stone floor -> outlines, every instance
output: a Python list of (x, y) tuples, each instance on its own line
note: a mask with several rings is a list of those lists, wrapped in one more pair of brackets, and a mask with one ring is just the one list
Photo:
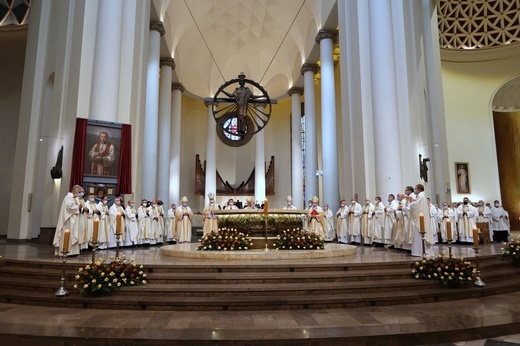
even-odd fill
[[(0, 345), (78, 345), (87, 340), (89, 345), (108, 344), (107, 339), (114, 345), (142, 345), (151, 340), (161, 344), (193, 344), (215, 344), (226, 343), (236, 345), (265, 344), (280, 345), (304, 344), (373, 345), (435, 344), (442, 345), (520, 345), (520, 291), (515, 293), (467, 300), (394, 306), (347, 309), (235, 312), (181, 311), (163, 312), (54, 308), (8, 304), (0, 305)], [(404, 252), (383, 248), (359, 247), (354, 255), (338, 258), (302, 260), (311, 263), (353, 263), (398, 261), (409, 262), (416, 259)], [(59, 262), (51, 247), (30, 242), (16, 243), (0, 239), (0, 256), (13, 259), (37, 259), (41, 261)], [(160, 245), (147, 248), (134, 248), (120, 250), (140, 264), (208, 264), (208, 260), (175, 258), (160, 256)], [(470, 245), (454, 245), (453, 250), (455, 256), (474, 257), (474, 251)], [(482, 245), (481, 256), (500, 253), (501, 244)], [(90, 253), (86, 252), (67, 261), (83, 264), (90, 259)], [(115, 250), (106, 250), (98, 252), (103, 258), (115, 254)], [(448, 252), (445, 245), (434, 246), (435, 253)], [(61, 337), (65, 339), (52, 339), (47, 343), (40, 341), (48, 337)], [(239, 263), (236, 261), (220, 260), (221, 265)], [(440, 343), (454, 340), (475, 340), (450, 343)], [(380, 336), (386, 336), (385, 343), (380, 341)], [(253, 264), (266, 264), (255, 260)], [(38, 341), (30, 335), (39, 337)]]

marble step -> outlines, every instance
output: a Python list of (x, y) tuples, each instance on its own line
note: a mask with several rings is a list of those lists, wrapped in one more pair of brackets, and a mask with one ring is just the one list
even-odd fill
[(163, 311), (222, 310), (280, 310), (303, 309), (344, 308), (372, 306), (382, 306), (468, 299), (517, 291), (520, 284), (520, 277), (516, 276), (496, 282), (489, 282), (483, 289), (472, 286), (466, 288), (450, 289), (444, 288), (439, 285), (426, 285), (419, 289), (411, 291), (331, 294), (325, 295), (302, 295), (236, 296), (231, 299), (227, 296), (207, 297), (183, 297), (155, 295), (143, 296), (129, 296), (118, 294), (108, 297), (85, 297), (77, 295), (72, 295), (62, 298), (55, 298), (52, 294), (37, 292), (28, 295), (23, 292), (15, 291), (4, 288), (0, 289), (0, 302), (20, 304), (84, 308)]

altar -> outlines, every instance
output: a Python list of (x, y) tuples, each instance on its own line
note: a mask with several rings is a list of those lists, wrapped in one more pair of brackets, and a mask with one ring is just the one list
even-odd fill
[(220, 210), (213, 212), (217, 216), (219, 228), (231, 228), (236, 229), (248, 235), (253, 241), (253, 248), (264, 248), (267, 240), (268, 247), (271, 248), (278, 235), (289, 229), (305, 229), (307, 211), (300, 209), (271, 209), (267, 210), (259, 209), (236, 209), (234, 210)]

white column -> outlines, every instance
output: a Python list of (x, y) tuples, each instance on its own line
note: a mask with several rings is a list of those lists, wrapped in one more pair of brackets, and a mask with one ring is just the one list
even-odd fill
[(210, 192), (216, 195), (216, 129), (216, 124), (213, 115), (212, 108), (213, 102), (205, 102), (207, 109), (207, 132), (206, 139), (207, 143), (206, 150), (206, 158), (205, 181), (205, 200)]
[(300, 70), (304, 77), (304, 88), (305, 92), (304, 97), (305, 133), (305, 168), (304, 172), (305, 182), (305, 193), (304, 197), (307, 201), (314, 196), (318, 196), (318, 180), (316, 176), (317, 164), (317, 148), (315, 98), (315, 74), (319, 69), (318, 65), (312, 64), (304, 64)]
[[(265, 178), (265, 130), (262, 130), (255, 135), (256, 142), (255, 145), (255, 200), (259, 201), (260, 205), (262, 202), (266, 197), (265, 193), (266, 189)], [(260, 104), (256, 104), (257, 109), (263, 110), (265, 106)]]
[(95, 51), (89, 119), (117, 122), (118, 118), (119, 88), (121, 57), (121, 48), (123, 21), (124, 5), (123, 0), (108, 0), (99, 2), (98, 20)]
[(170, 192), (169, 196), (170, 198), (169, 202), (179, 204), (180, 202), (180, 179), (181, 149), (181, 107), (182, 93), (186, 90), (181, 83), (174, 83), (172, 86), (172, 112), (171, 135), (171, 148), (170, 171)]
[(323, 200), (321, 204), (329, 204), (331, 210), (337, 210), (339, 206), (339, 181), (338, 158), (338, 146), (342, 144), (337, 142), (336, 125), (336, 112), (335, 89), (334, 67), (333, 52), (333, 44), (337, 37), (337, 32), (331, 31), (320, 30), (316, 38), (316, 42), (320, 43), (320, 55), (321, 63), (320, 67), (321, 75), (321, 110), (322, 156), (323, 178)]
[(301, 121), (301, 104), (300, 99), (303, 94), (304, 88), (293, 87), (287, 92), (291, 97), (291, 101), (292, 105), (291, 110), (291, 177), (291, 195), (293, 199), (293, 205), (299, 208), (304, 208), (303, 189), (303, 175), (302, 152)]
[(159, 73), (160, 69), (159, 64), (160, 56), (160, 37), (164, 35), (165, 31), (161, 22), (150, 23), (149, 42), (149, 55), (147, 69), (146, 96), (144, 128), (143, 155), (142, 198), (151, 199), (156, 199), (158, 151), (158, 129), (159, 83)]
[[(172, 72), (175, 67), (174, 61), (171, 57), (166, 59), (161, 59), (160, 62), (161, 69), (160, 69), (159, 112), (159, 116), (158, 153), (159, 151), (158, 160), (157, 179), (156, 196), (164, 201), (169, 195), (170, 163), (170, 140), (172, 95), (171, 91), (172, 77)], [(144, 140), (147, 141), (148, 137)]]
[(395, 61), (392, 22), (392, 17), (388, 15), (391, 11), (391, 0), (374, 0), (369, 2), (370, 28), (371, 70), (371, 80), (373, 107), (376, 174), (376, 190), (384, 199), (388, 194), (402, 191), (401, 175), (399, 132), (399, 119), (397, 107)]

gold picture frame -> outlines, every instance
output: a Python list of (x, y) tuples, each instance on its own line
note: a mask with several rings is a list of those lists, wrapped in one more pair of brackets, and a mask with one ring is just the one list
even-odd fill
[(470, 177), (469, 162), (455, 162), (455, 172), (457, 191), (458, 194), (470, 194), (471, 192)]

